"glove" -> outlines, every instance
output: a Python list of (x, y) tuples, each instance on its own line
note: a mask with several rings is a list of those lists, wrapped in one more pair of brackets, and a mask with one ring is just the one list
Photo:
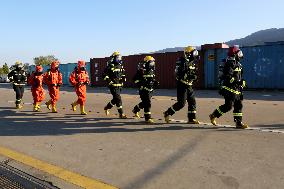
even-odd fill
[(245, 88), (246, 86), (246, 81), (244, 80), (243, 79), (241, 84), (242, 86), (240, 87)]
[(111, 85), (115, 82), (111, 81), (107, 84), (110, 85)]

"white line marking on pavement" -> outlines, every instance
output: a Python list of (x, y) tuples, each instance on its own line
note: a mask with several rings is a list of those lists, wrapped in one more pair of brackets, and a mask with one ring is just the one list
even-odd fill
[[(268, 132), (275, 133), (284, 134), (284, 131), (281, 130), (271, 129), (256, 127), (250, 127), (246, 129), (243, 130), (254, 130), (264, 132)], [(230, 128), (235, 128), (235, 126), (227, 125), (220, 125), (216, 126), (213, 127), (219, 128), (217, 127), (221, 128), (219, 127)], [(183, 120), (179, 120), (171, 119), (172, 122), (187, 123), (187, 121)], [(201, 124), (206, 125), (214, 126), (212, 125), (214, 124), (209, 123), (205, 123), (201, 122)]]

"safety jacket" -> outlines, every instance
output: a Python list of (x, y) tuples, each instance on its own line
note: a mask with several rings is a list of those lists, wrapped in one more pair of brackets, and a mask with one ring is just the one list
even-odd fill
[(52, 86), (59, 87), (63, 84), (62, 79), (62, 75), (60, 71), (58, 70), (55, 71), (49, 70), (44, 74), (44, 83), (49, 86)]
[[(137, 72), (134, 77), (134, 82), (139, 88), (139, 90), (145, 90), (151, 92), (157, 87), (158, 83), (155, 78), (155, 74), (154, 70), (150, 69), (151, 70), (143, 69), (142, 66), (138, 66), (138, 68)], [(145, 62), (144, 62), (142, 63), (138, 64), (141, 65), (145, 64)]]
[(176, 79), (177, 81), (182, 83), (189, 87), (192, 87), (194, 81), (197, 80), (197, 70), (196, 63), (197, 65), (197, 60), (193, 60), (191, 61), (183, 57), (181, 57), (176, 63), (176, 67), (175, 71), (176, 75)]
[(73, 72), (71, 74), (69, 78), (70, 83), (74, 86), (78, 86), (85, 85), (89, 84), (90, 80), (89, 82), (89, 76), (87, 71), (79, 71), (78, 68), (75, 68)]
[(27, 80), (26, 72), (24, 70), (20, 69), (19, 71), (19, 69), (15, 69), (13, 70), (8, 74), (8, 78), (13, 85), (18, 86), (24, 86), (26, 84)]
[(103, 75), (103, 79), (109, 83), (107, 84), (111, 87), (122, 87), (126, 79), (125, 70), (122, 64), (123, 64), (122, 61), (119, 63), (115, 63), (114, 60), (110, 60), (112, 61), (109, 61)]
[(242, 93), (242, 89), (245, 87), (246, 83), (244, 79), (243, 78), (243, 68), (240, 62), (235, 60), (235, 58), (230, 57), (226, 59), (226, 60), (223, 67), (223, 73), (220, 79), (222, 81), (221, 90), (238, 95), (239, 95)]

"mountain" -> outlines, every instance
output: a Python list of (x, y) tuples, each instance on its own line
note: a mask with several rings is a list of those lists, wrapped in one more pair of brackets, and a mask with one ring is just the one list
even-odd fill
[(243, 38), (233, 40), (226, 42), (226, 44), (231, 45), (238, 44), (236, 45), (245, 46), (249, 46), (262, 45), (266, 43), (267, 42), (273, 42), (284, 41), (284, 28), (278, 28), (280, 29), (275, 28), (271, 28), (271, 29), (262, 30), (251, 34), (251, 35), (248, 36)]
[[(251, 34), (246, 37), (238, 39), (227, 41), (229, 42), (225, 42), (226, 44), (231, 45), (250, 46), (260, 45), (264, 45), (265, 43), (272, 42), (284, 41), (284, 28), (272, 28), (270, 29), (262, 30)], [(176, 47), (172, 48), (168, 48), (154, 52), (152, 53), (159, 53), (172, 52), (183, 51), (184, 47)], [(198, 50), (201, 47), (197, 47)]]

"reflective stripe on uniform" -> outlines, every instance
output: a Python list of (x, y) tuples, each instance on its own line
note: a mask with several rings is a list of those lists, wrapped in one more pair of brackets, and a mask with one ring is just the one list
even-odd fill
[(198, 112), (196, 111), (188, 111), (189, 114), (196, 114)]
[(220, 107), (218, 107), (217, 110), (221, 115), (225, 114), (220, 110)]
[(112, 84), (112, 86), (118, 87), (123, 86), (123, 84)]
[(120, 69), (112, 69), (113, 72), (120, 72), (122, 70)]
[(109, 76), (105, 76), (104, 79), (105, 80), (109, 78)]
[(190, 66), (189, 69), (196, 69), (196, 67), (192, 66)]
[(143, 114), (147, 115), (151, 115), (151, 112), (146, 112)]
[(152, 77), (156, 76), (152, 74), (150, 75), (143, 75), (143, 77)]
[(243, 113), (233, 113), (233, 116), (238, 117), (242, 117), (243, 115)]
[(150, 88), (144, 87), (143, 86), (139, 89), (142, 90), (144, 90), (142, 89), (149, 91), (150, 92), (154, 90), (152, 89), (148, 89)]
[(117, 109), (122, 109), (123, 107), (124, 106), (121, 106), (117, 107)]
[(176, 112), (173, 107), (169, 108), (175, 113)]
[(239, 95), (241, 94), (241, 92), (231, 89), (225, 86), (222, 86), (222, 88), (226, 90), (236, 94)]
[(182, 80), (179, 81), (187, 85), (191, 85), (189, 86), (193, 85), (192, 82), (189, 82)]
[(241, 68), (237, 68), (233, 71), (240, 72), (243, 70)]
[(115, 105), (111, 103), (113, 102), (109, 102), (110, 105), (113, 106)]
[(135, 83), (141, 82), (140, 81), (140, 80), (136, 80)]

